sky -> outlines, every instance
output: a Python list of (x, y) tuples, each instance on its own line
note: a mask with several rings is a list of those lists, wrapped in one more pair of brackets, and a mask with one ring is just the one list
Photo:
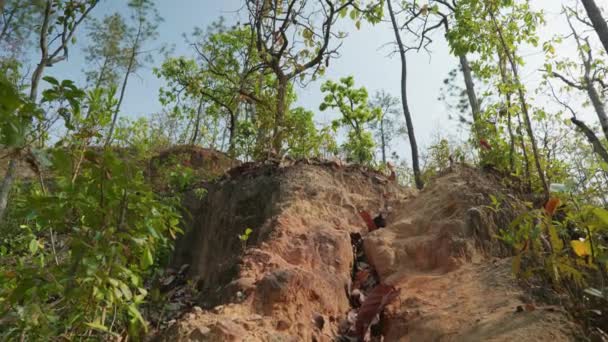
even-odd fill
[[(352, 22), (346, 20), (340, 29), (350, 32), (340, 49), (341, 58), (332, 61), (324, 78), (297, 89), (299, 105), (316, 112), (316, 122), (325, 123), (336, 117), (336, 113), (317, 111), (322, 98), (319, 88), (323, 80), (353, 75), (357, 86), (366, 86), (370, 94), (378, 90), (385, 90), (397, 97), (400, 93), (400, 61), (398, 55), (391, 55), (392, 48), (386, 44), (392, 42), (394, 37), (389, 22), (375, 25), (363, 24), (359, 31)], [(417, 139), (423, 150), (440, 136), (461, 140), (466, 139), (468, 133), (460, 129), (457, 122), (449, 119), (449, 114), (444, 103), (438, 100), (443, 82), (451, 69), (457, 67), (457, 59), (450, 55), (441, 33), (437, 32), (430, 53), (408, 53), (408, 95)], [(148, 47), (154, 48), (166, 43), (174, 46), (173, 56), (193, 56), (193, 49), (184, 42), (183, 34), (192, 32), (194, 27), (205, 27), (223, 15), (229, 23), (238, 21), (245, 22), (247, 18), (241, 8), (243, 0), (157, 0), (157, 7), (164, 21), (159, 27), (160, 37)], [(139, 71), (130, 81), (121, 113), (122, 116), (136, 117), (148, 115), (160, 111), (162, 107), (158, 100), (158, 91), (163, 82), (153, 75), (151, 65)], [(84, 81), (81, 74), (74, 71), (86, 69), (82, 51), (85, 40), (81, 39), (71, 51), (69, 60), (48, 69), (47, 74), (55, 77)], [(541, 38), (548, 38), (551, 33), (563, 31), (565, 25), (559, 18), (561, 0), (543, 0), (542, 5), (549, 25), (541, 30)], [(526, 58), (527, 66), (524, 70), (524, 81), (532, 84), (540, 80), (536, 70), (543, 65), (543, 57), (534, 49), (521, 51)], [(124, 3), (117, 0), (105, 0), (95, 9), (94, 16), (99, 18), (117, 11), (125, 11)], [(399, 155), (403, 157), (409, 156), (409, 147), (401, 140), (396, 148)], [(155, 65), (162, 63), (163, 56), (156, 56)]]

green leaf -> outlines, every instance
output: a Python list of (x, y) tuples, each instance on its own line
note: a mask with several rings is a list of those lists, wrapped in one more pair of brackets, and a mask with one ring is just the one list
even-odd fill
[(153, 265), (154, 261), (153, 256), (151, 250), (147, 247), (145, 247), (141, 260), (141, 267), (144, 269), (146, 269)]
[(38, 251), (39, 245), (37, 239), (36, 240), (35, 238), (31, 240), (29, 244), (29, 249), (32, 254), (34, 254)]
[(95, 330), (108, 333), (110, 332), (108, 327), (96, 322), (86, 322), (85, 325)]
[(132, 318), (136, 319), (137, 321), (141, 323), (141, 324), (147, 332), (147, 327), (145, 319), (143, 317), (139, 311), (135, 304), (132, 304), (127, 307), (128, 311)]
[(604, 209), (600, 208), (595, 208), (593, 211), (593, 212), (604, 224), (608, 225), (608, 211)]

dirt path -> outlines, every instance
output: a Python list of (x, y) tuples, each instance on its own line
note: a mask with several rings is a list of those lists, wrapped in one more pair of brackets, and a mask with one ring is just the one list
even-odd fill
[[(161, 341), (334, 341), (356, 322), (357, 309), (353, 305), (353, 267), (358, 268), (351, 242), (352, 234), (361, 234), (366, 257), (379, 281), (399, 288), (399, 296), (385, 310), (374, 330), (374, 341), (574, 341), (576, 328), (559, 308), (549, 308), (530, 301), (511, 276), (509, 259), (499, 257), (504, 251), (491, 239), (493, 226), (508, 218), (494, 217), (490, 219), (479, 214), (489, 202), (489, 194), (509, 196), (508, 192), (490, 177), (467, 168), (439, 178), (420, 194), (395, 186), (383, 176), (353, 167), (343, 167), (337, 164), (299, 162), (294, 165), (256, 167), (244, 166), (212, 187), (193, 220), (194, 224), (176, 252), (176, 266), (190, 264), (190, 278), (199, 283), (199, 306), (169, 323), (170, 327), (156, 337)], [(376, 214), (382, 210), (387, 214), (387, 226), (370, 233), (360, 215), (361, 209)], [(245, 252), (236, 236), (248, 227), (254, 230)]]
[(396, 214), (385, 229), (373, 232), (366, 238), (365, 248), (369, 258), (378, 271), (381, 281), (400, 288), (400, 298), (388, 308), (385, 323), (385, 337), (387, 341), (567, 341), (574, 340), (576, 328), (560, 308), (544, 306), (533, 302), (516, 283), (512, 275), (510, 258), (495, 257), (505, 253), (497, 242), (491, 240), (493, 226), (502, 222), (493, 222), (487, 217), (477, 222), (470, 217), (484, 216), (484, 207), (488, 194), (509, 196), (498, 184), (470, 170), (463, 170), (437, 179), (426, 191), (395, 209)]

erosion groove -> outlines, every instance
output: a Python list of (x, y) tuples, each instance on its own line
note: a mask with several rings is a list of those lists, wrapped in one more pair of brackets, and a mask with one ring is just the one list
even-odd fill
[[(564, 341), (573, 339), (575, 329), (560, 309), (532, 303), (510, 274), (509, 252), (493, 239), (496, 226), (508, 221), (519, 210), (516, 196), (497, 182), (492, 175), (462, 167), (436, 179), (422, 192), (401, 188), (383, 175), (360, 168), (328, 162), (292, 161), (260, 165), (244, 164), (209, 186), (208, 193), (193, 218), (193, 223), (175, 251), (174, 268), (189, 265), (188, 278), (196, 282), (200, 291), (196, 307), (170, 322), (169, 327), (155, 336), (157, 341), (333, 341), (337, 340), (434, 341), (515, 340)], [(512, 201), (511, 211), (490, 214), (485, 207), (491, 202), (487, 194), (499, 195)], [(367, 298), (377, 295), (384, 290), (377, 301), (378, 308), (361, 333), (361, 312)], [(374, 230), (360, 217), (362, 210), (375, 215), (382, 212), (385, 226)], [(237, 237), (248, 227), (253, 230), (245, 244)]]

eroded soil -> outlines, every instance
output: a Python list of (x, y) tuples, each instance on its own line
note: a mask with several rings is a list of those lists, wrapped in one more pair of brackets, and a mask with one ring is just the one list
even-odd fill
[[(494, 177), (469, 168), (461, 168), (436, 179), (421, 193), (399, 187), (383, 175), (356, 167), (333, 162), (305, 161), (261, 165), (242, 165), (211, 185), (193, 217), (187, 234), (177, 246), (173, 268), (186, 270), (186, 276), (199, 290), (193, 307), (179, 317), (167, 317), (167, 327), (152, 337), (160, 341), (333, 341), (339, 339), (358, 340), (347, 331), (357, 319), (352, 297), (358, 264), (351, 238), (354, 233), (362, 235), (365, 258), (375, 273), (376, 282), (397, 288), (399, 293), (365, 335), (365, 339), (392, 341), (567, 341), (576, 339), (577, 329), (560, 307), (550, 307), (534, 302), (518, 285), (510, 273), (509, 251), (492, 239), (496, 227), (506, 222), (518, 211), (517, 198)], [(490, 204), (490, 193), (513, 202), (512, 212), (488, 215), (485, 207)], [(386, 227), (369, 232), (360, 211), (386, 216)], [(237, 238), (248, 227), (254, 231), (245, 244)]]

